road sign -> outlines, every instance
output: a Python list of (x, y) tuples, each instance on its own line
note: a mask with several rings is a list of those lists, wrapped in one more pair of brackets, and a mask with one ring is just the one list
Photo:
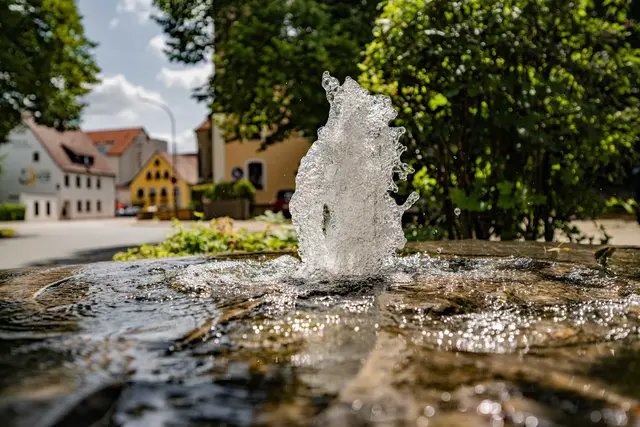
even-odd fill
[(234, 180), (239, 180), (243, 178), (244, 174), (244, 173), (243, 169), (239, 167), (235, 167), (232, 171), (232, 176)]

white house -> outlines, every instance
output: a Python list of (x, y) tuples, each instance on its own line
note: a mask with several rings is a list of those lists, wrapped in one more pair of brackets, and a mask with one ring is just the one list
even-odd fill
[(142, 127), (136, 128), (90, 131), (86, 132), (100, 152), (106, 156), (109, 167), (116, 173), (116, 201), (125, 205), (131, 205), (130, 190), (131, 181), (141, 168), (151, 157), (157, 151), (163, 152), (167, 151), (167, 142), (162, 140), (150, 138), (146, 131)]
[(53, 129), (38, 125), (29, 117), (23, 123), (11, 132), (6, 143), (0, 145), (0, 158), (2, 162), (2, 172), (0, 176), (0, 202), (19, 203), (26, 206), (26, 221), (110, 217), (115, 216), (115, 173), (109, 168), (106, 158), (99, 153), (89, 137), (80, 131), (59, 132)]

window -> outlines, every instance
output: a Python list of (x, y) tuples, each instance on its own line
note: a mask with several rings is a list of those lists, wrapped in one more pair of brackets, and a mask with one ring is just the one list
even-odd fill
[(170, 172), (166, 171), (164, 173), (164, 179), (169, 179), (169, 173)]
[(249, 180), (254, 186), (258, 190), (263, 190), (265, 186), (264, 179), (264, 163), (261, 161), (251, 161), (247, 163), (247, 175)]
[(86, 183), (87, 188), (91, 188), (91, 178), (89, 175), (87, 178), (87, 185)]
[(139, 189), (138, 188), (137, 195), (139, 198), (143, 198), (144, 196), (144, 189)]
[(149, 191), (149, 198), (152, 203), (155, 201), (156, 193), (156, 192), (155, 188), (150, 188)]
[(162, 188), (161, 191), (161, 197), (167, 197), (167, 190), (166, 188)]
[(157, 158), (154, 163), (156, 165), (154, 166), (159, 166), (160, 164), (160, 162)]
[(65, 187), (67, 187), (67, 189), (70, 185), (70, 180), (69, 175), (65, 175), (64, 179)]
[(38, 201), (34, 201), (34, 216), (39, 216), (39, 203)]
[(158, 170), (155, 174), (155, 179), (159, 180), (161, 176), (160, 172)]
[(51, 215), (51, 205), (49, 201), (47, 201), (46, 204), (46, 215), (49, 216)]
[(79, 188), (81, 187), (81, 178), (80, 176), (76, 176), (76, 187)]
[(33, 155), (33, 162), (39, 162), (39, 154), (38, 152), (34, 152)]
[(98, 177), (96, 180), (96, 188), (99, 189), (101, 188), (101, 179)]
[(151, 172), (147, 172), (146, 177), (147, 180), (151, 180), (152, 179), (152, 175)]
[(77, 202), (77, 212), (80, 213), (82, 212), (82, 203), (79, 199)]
[(91, 212), (91, 203), (88, 199), (86, 202), (86, 212)]
[(97, 212), (101, 212), (101, 202), (99, 199), (96, 203), (96, 208)]

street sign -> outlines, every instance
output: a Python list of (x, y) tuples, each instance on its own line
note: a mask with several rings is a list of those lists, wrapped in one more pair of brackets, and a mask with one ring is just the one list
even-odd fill
[(235, 180), (239, 180), (243, 178), (244, 174), (244, 173), (243, 169), (239, 167), (235, 167), (232, 171), (232, 178)]

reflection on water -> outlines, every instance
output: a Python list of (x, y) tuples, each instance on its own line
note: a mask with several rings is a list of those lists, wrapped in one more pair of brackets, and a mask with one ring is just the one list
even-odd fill
[(404, 258), (378, 278), (355, 281), (310, 282), (292, 278), (300, 262), (292, 257), (204, 262), (197, 259), (155, 260), (52, 270), (25, 276), (4, 275), (0, 287), (0, 415), (8, 426), (88, 425), (103, 418), (113, 425), (365, 425), (472, 426), (633, 425), (638, 415), (640, 291), (634, 279), (584, 263), (559, 262), (522, 257), (482, 258), (415, 255)]

